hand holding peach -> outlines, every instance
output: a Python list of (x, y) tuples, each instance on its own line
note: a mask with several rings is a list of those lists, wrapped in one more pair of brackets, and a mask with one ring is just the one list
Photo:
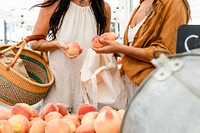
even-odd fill
[(95, 48), (101, 48), (107, 45), (106, 43), (102, 43), (101, 40), (114, 41), (119, 37), (113, 32), (106, 32), (104, 33), (100, 36), (96, 36), (92, 38), (92, 47)]
[(80, 54), (81, 54), (83, 49), (81, 48), (79, 44), (73, 41), (73, 42), (68, 43), (68, 47), (67, 52), (69, 55), (70, 56), (76, 56)]
[(104, 39), (100, 36), (96, 36), (92, 38), (92, 47), (96, 48), (100, 48), (105, 46), (105, 44), (101, 43), (100, 40), (101, 38)]
[(69, 57), (71, 59), (76, 57), (81, 54), (83, 50), (80, 46), (79, 44), (74, 41), (68, 43), (68, 44), (62, 41), (58, 41), (57, 46), (61, 49), (64, 54), (65, 52), (65, 55)]
[(107, 40), (114, 41), (119, 37), (113, 32), (106, 32), (104, 33), (100, 36)]

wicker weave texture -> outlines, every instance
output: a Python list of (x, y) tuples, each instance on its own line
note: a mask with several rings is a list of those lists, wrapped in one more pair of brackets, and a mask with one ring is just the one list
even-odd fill
[[(20, 57), (23, 61), (24, 65), (29, 76), (29, 78), (27, 78), (21, 75), (13, 69), (11, 68), (8, 70), (6, 70), (6, 65), (1, 60), (0, 65), (0, 101), (10, 105), (13, 105), (17, 103), (22, 103), (20, 102), (26, 103), (32, 105), (38, 102), (43, 99), (46, 95), (50, 87), (53, 83), (54, 81), (54, 77), (47, 63), (42, 57), (40, 54), (27, 48), (28, 49), (24, 49), (20, 55)], [(0, 50), (4, 49), (5, 48), (9, 46), (5, 45), (4, 46), (0, 46)], [(15, 52), (19, 50), (16, 48), (12, 50)]]

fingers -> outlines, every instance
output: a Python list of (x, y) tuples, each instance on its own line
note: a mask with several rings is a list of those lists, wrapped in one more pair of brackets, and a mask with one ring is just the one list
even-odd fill
[[(68, 58), (72, 59), (76, 57), (82, 53), (83, 49), (82, 49), (79, 47), (78, 47), (79, 45), (73, 42), (69, 43), (68, 44), (62, 41), (59, 41), (59, 47), (62, 51)], [(78, 49), (78, 52), (77, 50)]]
[(79, 53), (72, 55), (67, 52), (65, 52), (65, 55), (69, 57), (71, 59), (75, 58), (80, 55), (83, 51), (83, 49), (81, 49)]
[(98, 48), (92, 47), (92, 49), (97, 53), (107, 53), (107, 49), (109, 49), (107, 47), (109, 46), (106, 46)]
[(94, 40), (97, 36), (93, 36), (91, 41), (93, 42)]
[(99, 37), (99, 42), (102, 43), (106, 43), (106, 42), (105, 38), (101, 37), (100, 39)]
[(77, 57), (79, 54), (71, 55), (66, 52), (65, 51), (65, 54), (68, 58), (72, 59)]
[(83, 49), (81, 49), (79, 53), (79, 56), (83, 51)]
[(68, 45), (63, 43), (61, 43), (60, 48), (61, 48), (65, 50), (69, 49), (68, 48)]

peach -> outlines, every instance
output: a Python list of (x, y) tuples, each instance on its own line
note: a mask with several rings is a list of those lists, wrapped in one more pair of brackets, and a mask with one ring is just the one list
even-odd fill
[[(81, 125), (77, 128), (76, 133), (95, 133), (94, 126), (91, 124), (83, 124)], [(112, 133), (111, 131), (110, 133)], [(102, 131), (102, 133), (103, 133), (103, 132)]]
[(51, 112), (55, 112), (53, 111), (59, 112), (59, 108), (54, 104), (53, 103), (49, 103), (47, 104), (46, 104), (42, 110), (41, 115), (40, 113), (40, 117), (44, 120), (45, 119), (45, 115), (46, 115)]
[(0, 120), (0, 133), (13, 133), (13, 129), (11, 123), (10, 123), (6, 120)]
[(30, 122), (30, 126), (34, 125), (32, 124), (38, 121), (45, 121), (40, 117), (36, 117), (32, 118), (29, 122)]
[(45, 114), (45, 119), (43, 119), (47, 122), (50, 121), (54, 119), (61, 119), (63, 117), (61, 113), (60, 115), (60, 113), (55, 111), (56, 112), (51, 112), (46, 115)]
[(112, 107), (107, 105), (108, 106), (103, 106), (99, 111), (99, 113), (105, 110), (113, 110), (113, 108)]
[(54, 104), (58, 107), (59, 111), (58, 112), (64, 116), (68, 114), (68, 110), (67, 109), (64, 105), (65, 104), (59, 103)]
[(125, 109), (121, 109), (117, 111), (121, 118), (122, 120), (123, 118), (125, 113)]
[(69, 115), (65, 115), (63, 118), (69, 119), (73, 121), (76, 127), (80, 126), (81, 122), (77, 115), (75, 114), (67, 114)]
[(29, 133), (45, 133), (45, 128), (47, 124), (47, 122), (43, 121), (37, 121), (35, 122), (34, 122), (29, 131)]
[(118, 113), (116, 112), (118, 111), (112, 110), (106, 110), (98, 114), (97, 118), (95, 120), (94, 124), (94, 128), (96, 132), (97, 133), (120, 133), (120, 131), (122, 120)]
[(8, 118), (8, 122), (10, 122), (13, 128), (13, 132), (16, 133), (28, 133), (30, 128), (30, 124), (28, 118), (23, 115), (19, 114), (15, 114), (17, 115), (12, 115), (12, 116), (9, 120)]
[(45, 133), (72, 133), (71, 129), (68, 123), (60, 119), (55, 119), (50, 121), (49, 121), (46, 126), (45, 129)]
[(102, 43), (98, 40), (102, 37), (98, 36), (96, 36), (92, 38), (92, 46), (95, 48), (100, 48), (105, 46), (106, 45)]
[(8, 120), (12, 115), (11, 111), (7, 108), (3, 106), (0, 106), (0, 120)]
[(67, 53), (72, 56), (75, 55), (76, 55), (80, 54), (82, 50), (79, 44), (73, 41), (69, 43), (68, 42), (68, 46)]
[(68, 123), (70, 127), (72, 132), (74, 133), (75, 132), (77, 127), (72, 119), (68, 118), (64, 118), (60, 119)]
[(83, 119), (82, 118), (86, 113), (90, 112), (97, 111), (97, 110), (93, 105), (85, 103), (81, 104), (80, 104), (77, 110), (77, 115), (79, 119)]
[(33, 111), (32, 118), (40, 116), (39, 115), (39, 114), (36, 109), (33, 108)]
[(16, 103), (11, 109), (12, 115), (19, 114), (23, 115), (28, 118), (29, 121), (34, 115), (34, 112), (32, 107), (29, 105), (25, 103)]
[(94, 124), (94, 122), (98, 114), (98, 112), (94, 111), (96, 112), (89, 112), (85, 114), (81, 120), (81, 124)]
[(80, 121), (80, 120), (76, 114), (74, 114), (70, 113), (64, 116), (65, 117), (69, 117), (67, 118), (73, 119), (79, 121)]
[(100, 36), (107, 40), (113, 41), (117, 39), (119, 37), (113, 32), (106, 32), (104, 33)]

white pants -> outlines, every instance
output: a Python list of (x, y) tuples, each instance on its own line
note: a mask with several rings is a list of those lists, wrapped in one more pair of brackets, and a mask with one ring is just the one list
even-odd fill
[(128, 78), (126, 74), (122, 76), (122, 78), (124, 82), (125, 86), (128, 90), (129, 93), (128, 98), (128, 102), (129, 104), (135, 91), (137, 87), (137, 85), (133, 82), (129, 80), (131, 79)]

